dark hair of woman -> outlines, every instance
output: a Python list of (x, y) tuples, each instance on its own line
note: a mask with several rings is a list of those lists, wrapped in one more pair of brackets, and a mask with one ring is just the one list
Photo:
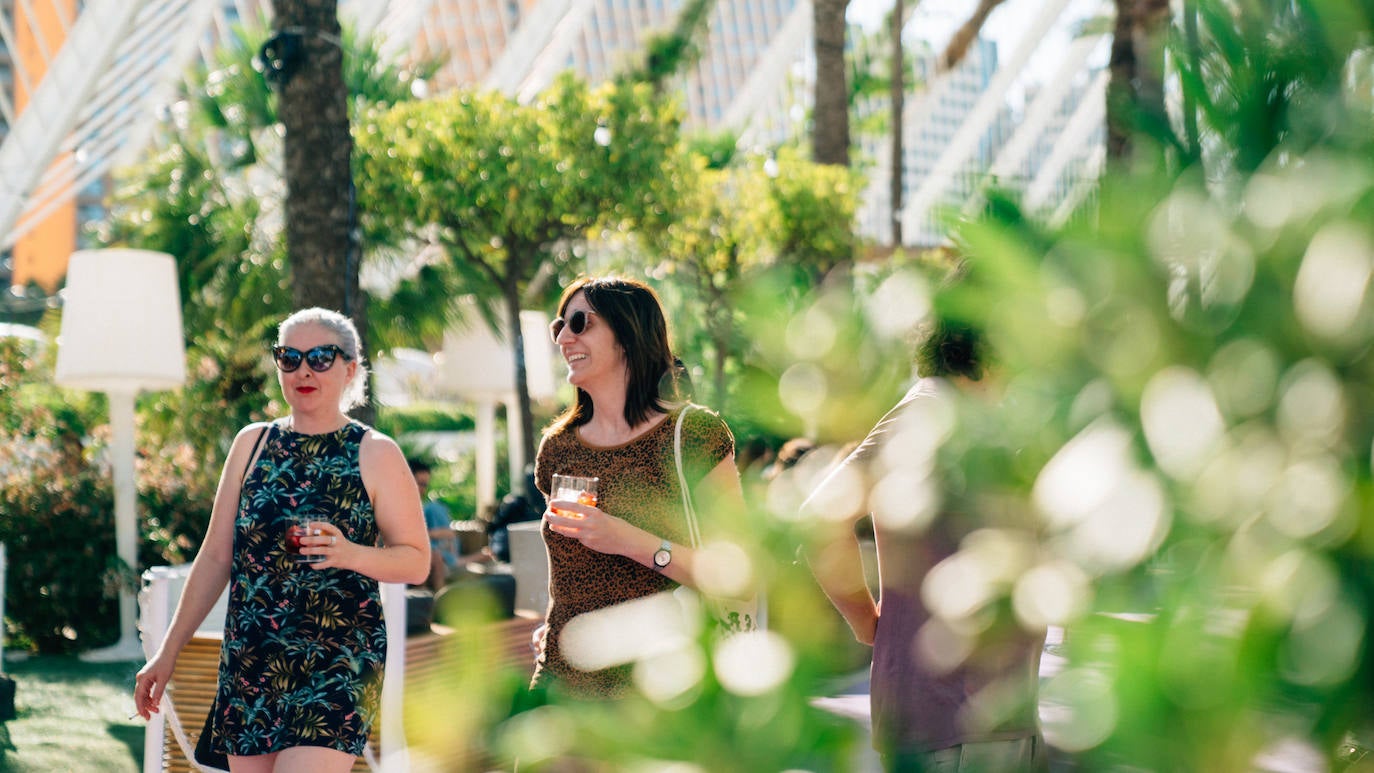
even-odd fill
[(985, 357), (983, 336), (977, 328), (964, 323), (948, 319), (939, 319), (926, 330), (917, 348), (916, 362), (918, 374), (925, 377), (964, 377), (976, 381), (981, 379), (985, 364)]
[[(574, 296), (581, 291), (600, 320), (608, 324), (623, 354), (628, 373), (624, 418), (630, 426), (637, 426), (649, 418), (652, 411), (667, 412), (669, 407), (661, 390), (661, 383), (666, 373), (674, 372), (675, 359), (670, 348), (666, 321), (659, 297), (653, 289), (640, 281), (619, 277), (586, 277), (574, 281), (563, 292), (558, 305), (558, 315), (562, 317)], [(579, 387), (574, 403), (554, 421), (553, 428), (584, 425), (592, 418), (593, 406), (590, 396)]]

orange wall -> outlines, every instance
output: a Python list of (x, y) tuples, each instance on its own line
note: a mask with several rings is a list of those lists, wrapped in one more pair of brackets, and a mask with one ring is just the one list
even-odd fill
[[(76, 247), (77, 223), (77, 205), (74, 197), (57, 208), (42, 222), (15, 243), (13, 250), (14, 269), (13, 284), (22, 286), (35, 281), (49, 292), (55, 291), (66, 272), (68, 259)], [(61, 20), (66, 19), (69, 23), (76, 18), (76, 0), (53, 0), (32, 4), (34, 19), (23, 13), (14, 13), (15, 50), (11, 54), (28, 74), (29, 82), (37, 86), (46, 71), (44, 49), (52, 58), (60, 48), (65, 36)], [(14, 80), (16, 109), (21, 113), (32, 97), (16, 73)]]

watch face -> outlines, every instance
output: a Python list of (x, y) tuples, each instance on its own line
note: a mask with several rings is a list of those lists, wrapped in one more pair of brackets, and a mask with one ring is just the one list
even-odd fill
[(671, 562), (671, 553), (669, 550), (661, 549), (654, 553), (653, 560), (656, 566), (660, 567), (665, 567)]

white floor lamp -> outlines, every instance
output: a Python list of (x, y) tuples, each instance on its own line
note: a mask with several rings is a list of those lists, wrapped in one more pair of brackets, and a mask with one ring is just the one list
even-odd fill
[[(475, 402), (477, 434), (476, 486), (478, 511), (495, 504), (496, 472), (495, 406), (499, 403), (507, 404), (510, 478), (512, 487), (522, 485), (525, 462), (519, 446), (519, 419), (515, 401), (512, 346), (480, 322), (469, 329), (446, 331), (442, 355), (438, 358), (437, 391), (441, 394)], [(548, 399), (556, 395), (557, 383), (554, 373), (555, 350), (549, 339), (547, 314), (540, 311), (522, 310), (520, 315), (525, 354), (527, 387), (532, 400)]]
[[(82, 250), (73, 254), (69, 263), (55, 379), (62, 386), (108, 393), (111, 423), (111, 451), (117, 556), (137, 574), (138, 520), (136, 510), (134, 397), (140, 390), (171, 389), (184, 384), (186, 368), (175, 259), (164, 253), (127, 249)], [(144, 659), (138, 635), (136, 589), (125, 586), (120, 593), (121, 636), (115, 645), (85, 653), (82, 658), (92, 662)]]

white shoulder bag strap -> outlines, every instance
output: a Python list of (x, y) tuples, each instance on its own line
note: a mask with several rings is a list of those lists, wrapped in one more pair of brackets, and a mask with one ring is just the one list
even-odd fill
[(694, 548), (701, 548), (701, 535), (688, 483), (685, 476), (682, 449), (682, 431), (684, 419), (688, 412), (695, 407), (688, 402), (681, 410), (676, 421), (674, 439), (674, 452), (676, 469), (681, 491), (691, 545)]

